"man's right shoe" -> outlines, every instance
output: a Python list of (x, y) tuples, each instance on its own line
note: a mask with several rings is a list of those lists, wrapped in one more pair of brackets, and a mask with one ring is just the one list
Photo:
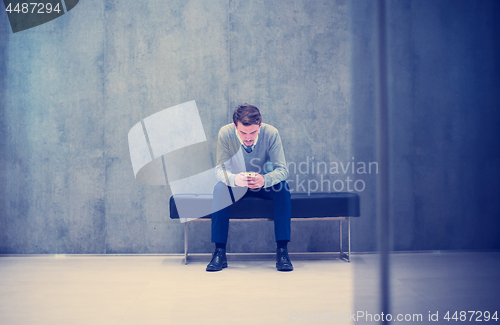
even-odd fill
[(211, 261), (207, 266), (206, 271), (220, 271), (224, 268), (227, 268), (227, 266), (226, 249), (220, 248), (216, 248)]
[(278, 271), (293, 271), (293, 266), (289, 258), (288, 252), (287, 248), (278, 248), (277, 251), (276, 259), (277, 259), (276, 267)]

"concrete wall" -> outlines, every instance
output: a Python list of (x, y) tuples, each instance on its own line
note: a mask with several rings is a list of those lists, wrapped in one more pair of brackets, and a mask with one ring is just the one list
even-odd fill
[[(4, 13), (0, 20), (0, 253), (178, 253), (183, 251), (183, 229), (179, 222), (168, 219), (169, 186), (143, 186), (134, 179), (128, 151), (127, 132), (141, 119), (170, 106), (196, 99), (207, 138), (214, 138), (221, 126), (230, 122), (234, 105), (246, 101), (260, 107), (264, 121), (279, 128), (288, 162), (304, 168), (291, 171), (289, 179), (294, 191), (307, 191), (307, 183), (362, 180), (362, 217), (352, 223), (353, 251), (377, 250), (375, 210), (376, 173), (324, 173), (311, 170), (312, 163), (376, 163), (374, 111), (374, 1), (227, 1), (88, 1), (80, 2), (71, 12), (38, 27), (13, 34)], [(430, 249), (500, 249), (498, 236), (499, 148), (499, 23), (494, 19), (500, 8), (496, 1), (388, 1), (391, 132), (391, 176), (394, 246), (397, 250)], [(331, 235), (339, 230), (333, 222), (293, 222), (291, 251), (331, 251), (339, 247)], [(272, 223), (266, 222), (231, 224), (229, 252), (270, 252), (274, 250)], [(211, 252), (209, 223), (190, 224), (192, 252)], [(296, 186), (303, 180), (305, 188)]]
[[(343, 1), (182, 1), (85, 1), (63, 16), (43, 25), (12, 35), (5, 14), (0, 21), (1, 67), (0, 184), (0, 253), (178, 253), (183, 251), (183, 229), (179, 222), (170, 220), (168, 210), (169, 187), (142, 186), (134, 179), (128, 151), (127, 134), (130, 128), (141, 119), (165, 108), (196, 99), (207, 137), (215, 138), (221, 126), (230, 122), (232, 111), (237, 103), (248, 102), (260, 107), (265, 122), (276, 126), (280, 131), (288, 162), (305, 162), (309, 159), (332, 161), (351, 159), (350, 62), (347, 2)], [(274, 251), (272, 222), (232, 225), (229, 251)], [(339, 246), (329, 236), (338, 229), (333, 222), (293, 223), (293, 251), (335, 250)], [(211, 252), (209, 223), (191, 226), (192, 251)], [(295, 172), (289, 178), (304, 181), (321, 175), (299, 175)], [(257, 234), (269, 234), (259, 241), (254, 240)]]

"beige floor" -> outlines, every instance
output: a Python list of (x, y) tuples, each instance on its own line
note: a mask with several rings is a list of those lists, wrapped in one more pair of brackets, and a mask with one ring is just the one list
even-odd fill
[(205, 271), (208, 256), (197, 258), (185, 266), (181, 256), (123, 256), (48, 255), (27, 257), (9, 256), (0, 257), (0, 325), (29, 324), (71, 325), (76, 324), (114, 324), (118, 325), (137, 324), (292, 324), (308, 322), (308, 317), (321, 317), (332, 322), (334, 315), (350, 313), (353, 302), (353, 264), (338, 260), (305, 260), (298, 258), (292, 259), (295, 268), (294, 272), (277, 272), (272, 258), (264, 257), (257, 260), (229, 260), (229, 267), (221, 272), (209, 273)]
[[(291, 254), (295, 270), (288, 273), (276, 272), (272, 254), (253, 256), (229, 256), (229, 267), (221, 272), (209, 273), (204, 270), (211, 256), (193, 256), (193, 261), (184, 266), (182, 256), (114, 256), (106, 255), (88, 256), (82, 255), (0, 256), (0, 325), (30, 324), (70, 325), (77, 324), (105, 325), (141, 324), (312, 324), (349, 324), (345, 316), (360, 313), (375, 315), (379, 309), (378, 299), (379, 295), (378, 274), (379, 256), (375, 254), (354, 254), (351, 264), (328, 256), (322, 260), (308, 260), (302, 255)], [(469, 322), (470, 311), (500, 315), (500, 252), (415, 252), (391, 254), (391, 313), (395, 316), (413, 317), (421, 315), (422, 319), (418, 321), (391, 322), (391, 324), (425, 324), (478, 323), (478, 317)], [(447, 321), (443, 318), (447, 312), (467, 311), (467, 321)], [(367, 317), (356, 318), (353, 324), (379, 324)], [(429, 315), (440, 312), (438, 322), (429, 321)], [(487, 323), (495, 324), (500, 322), (491, 320)]]

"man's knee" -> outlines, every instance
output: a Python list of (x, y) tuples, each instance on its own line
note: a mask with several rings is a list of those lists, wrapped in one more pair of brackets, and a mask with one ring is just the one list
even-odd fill
[(231, 195), (230, 189), (227, 185), (222, 182), (218, 182), (214, 187), (213, 192), (212, 209), (212, 213), (214, 213), (229, 207), (229, 206), (233, 204), (232, 193)]
[(223, 193), (226, 193), (228, 190), (228, 186), (222, 182), (220, 180), (214, 187), (213, 192), (214, 196), (217, 192), (217, 194)]
[(283, 182), (278, 183), (271, 187), (271, 188), (276, 194), (290, 197), (290, 189), (288, 183), (285, 181), (281, 181)]

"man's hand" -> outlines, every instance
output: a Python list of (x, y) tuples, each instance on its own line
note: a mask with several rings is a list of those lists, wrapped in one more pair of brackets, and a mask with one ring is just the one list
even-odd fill
[(250, 177), (248, 177), (248, 187), (251, 189), (255, 189), (263, 187), (265, 185), (265, 181), (262, 175), (256, 173), (256, 176), (252, 178)]
[(237, 174), (235, 178), (235, 185), (242, 187), (247, 187), (248, 185), (248, 180), (252, 178), (248, 177), (246, 177), (244, 172)]
[(262, 175), (256, 173), (256, 176), (252, 178), (253, 177), (246, 177), (244, 172), (237, 174), (236, 178), (235, 179), (235, 185), (242, 187), (247, 187), (253, 189), (261, 188), (265, 185), (265, 181)]

